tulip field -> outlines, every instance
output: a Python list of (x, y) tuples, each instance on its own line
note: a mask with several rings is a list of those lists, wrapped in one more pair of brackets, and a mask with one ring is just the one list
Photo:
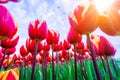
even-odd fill
[[(100, 11), (99, 12), (99, 7), (96, 0), (92, 0), (84, 1), (77, 5), (76, 6), (74, 10), (68, 15), (68, 19), (70, 26), (68, 30), (67, 36), (62, 42), (60, 39), (60, 33), (54, 30), (49, 29), (47, 21), (38, 19), (36, 19), (33, 21), (29, 22), (28, 27), (28, 38), (24, 40), (27, 42), (24, 44), (20, 44), (19, 53), (15, 53), (16, 49), (16, 45), (17, 45), (22, 36), (19, 36), (17, 33), (19, 26), (15, 20), (13, 18), (18, 16), (12, 16), (11, 12), (3, 5), (1, 4), (5, 4), (9, 2), (13, 2), (17, 4), (21, 0), (0, 0), (0, 80), (120, 80), (120, 59), (113, 58), (115, 54), (116, 56), (116, 47), (103, 35), (96, 35), (92, 33), (99, 27), (105, 34), (106, 34), (110, 36), (119, 36), (120, 34), (120, 26), (119, 22), (120, 16), (120, 0), (116, 0), (112, 1), (110, 0), (109, 4), (110, 2), (109, 8), (106, 9), (106, 7)], [(86, 38), (84, 42), (83, 36)]]

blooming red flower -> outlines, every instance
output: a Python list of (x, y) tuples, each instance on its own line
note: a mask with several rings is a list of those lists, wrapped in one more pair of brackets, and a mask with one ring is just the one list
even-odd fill
[(35, 44), (37, 43), (33, 40), (29, 38), (26, 40), (26, 47), (28, 51), (28, 52), (33, 53), (35, 49)]
[(48, 56), (49, 55), (49, 51), (40, 51), (39, 54), (42, 58), (44, 55)]
[[(36, 42), (33, 40), (29, 38), (26, 40), (26, 47), (28, 51), (28, 52), (33, 53), (35, 49)], [(38, 48), (37, 52), (40, 52), (42, 49), (42, 43), (40, 41), (38, 44)]]
[(76, 49), (79, 50), (84, 49), (84, 47), (85, 47), (83, 42), (80, 42), (76, 45)]
[(38, 20), (33, 21), (35, 22), (30, 22), (29, 24), (28, 33), (30, 38), (34, 40), (37, 39), (35, 40), (40, 40), (40, 41), (45, 39), (47, 34), (48, 29), (47, 28), (47, 23), (45, 21), (41, 21), (37, 19)]
[(50, 46), (51, 45), (47, 44), (47, 42), (44, 42), (42, 46), (42, 50), (45, 51), (49, 51), (50, 50)]
[(93, 42), (97, 48), (98, 50), (97, 54), (101, 56), (102, 55), (110, 56), (114, 56), (116, 52), (116, 50), (113, 45), (112, 45), (110, 41), (109, 41), (103, 36), (95, 36), (93, 40)]
[(8, 8), (3, 7), (5, 6), (0, 5), (0, 39), (3, 39), (13, 37), (17, 31), (17, 26), (11, 14), (7, 9)]
[[(69, 15), (69, 21), (72, 28), (76, 31), (81, 34), (87, 34), (92, 32), (97, 28), (96, 23), (99, 16), (99, 15), (94, 5), (90, 0), (88, 3), (80, 4), (75, 8), (74, 12)], [(95, 16), (90, 16), (93, 15)]]
[(18, 42), (19, 38), (19, 36), (15, 36), (15, 37), (8, 39), (2, 40), (1, 42), (1, 46), (4, 48), (11, 48), (16, 46)]
[(28, 54), (28, 52), (25, 46), (23, 44), (20, 48), (20, 52), (21, 56), (27, 56)]
[(70, 44), (72, 44), (80, 42), (82, 40), (82, 36), (73, 30), (73, 28), (70, 28), (69, 32), (68, 33), (67, 39)]
[(67, 50), (69, 50), (71, 47), (70, 43), (66, 40), (64, 40), (63, 43), (63, 48)]
[(49, 45), (56, 44), (57, 44), (59, 40), (59, 35), (60, 37), (59, 33), (52, 30), (48, 30), (48, 34), (47, 35), (46, 40)]
[(57, 52), (62, 50), (62, 42), (60, 42), (54, 45), (54, 51)]
[(13, 54), (16, 50), (16, 48), (14, 47), (12, 48), (7, 48), (9, 49), (2, 48), (2, 53), (8, 55), (9, 55)]

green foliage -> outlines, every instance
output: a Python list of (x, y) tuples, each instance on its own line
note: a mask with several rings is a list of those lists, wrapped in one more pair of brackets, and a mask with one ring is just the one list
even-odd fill
[[(75, 80), (74, 66), (73, 62), (74, 64), (74, 60), (72, 59), (68, 62), (67, 62), (56, 64), (55, 65), (54, 72), (55, 70), (55, 80)], [(79, 80), (97, 80), (93, 64), (92, 60), (88, 59), (83, 59), (82, 62), (82, 64), (79, 60), (77, 63), (78, 79)], [(106, 62), (104, 59), (105, 67), (105, 69), (104, 69), (103, 63), (102, 62), (100, 58), (97, 59), (97, 64), (101, 75), (103, 80), (110, 80), (108, 72), (108, 68), (107, 67)], [(116, 69), (117, 69), (117, 72), (116, 72), (112, 63), (111, 59), (109, 59), (110, 70), (111, 70), (114, 80), (119, 80), (120, 78), (120, 65), (119, 67), (120, 61), (116, 60), (118, 61), (114, 61)], [(19, 68), (20, 74), (20, 80), (30, 80), (31, 76), (31, 70), (32, 70), (31, 66), (26, 67), (26, 68), (23, 66)], [(42, 69), (41, 65), (39, 64), (38, 64), (35, 69), (34, 80), (43, 80)], [(48, 65), (47, 66), (47, 80), (52, 80), (52, 65), (50, 64)], [(106, 71), (104, 70), (107, 69), (106, 70)]]

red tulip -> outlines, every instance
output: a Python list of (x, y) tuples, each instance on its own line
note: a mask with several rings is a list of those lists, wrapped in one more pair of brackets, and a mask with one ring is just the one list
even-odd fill
[(38, 20), (33, 21), (35, 22), (30, 22), (28, 30), (29, 37), (33, 40), (40, 40), (40, 41), (45, 39), (47, 34), (48, 29), (47, 28), (47, 23), (45, 21), (41, 21), (37, 19)]
[[(72, 28), (76, 31), (81, 34), (88, 34), (92, 32), (97, 28), (96, 23), (99, 16), (99, 15), (93, 3), (89, 1), (88, 3), (80, 4), (75, 8), (74, 12), (69, 15), (69, 21)], [(95, 16), (90, 16), (93, 15)]]
[(64, 40), (63, 43), (63, 48), (67, 50), (69, 50), (71, 47), (70, 43), (68, 41)]
[(0, 5), (0, 39), (4, 39), (13, 37), (17, 31), (17, 26), (12, 16), (8, 10), (6, 9), (8, 8), (3, 7), (5, 6)]
[(16, 46), (18, 42), (19, 38), (19, 36), (16, 36), (16, 37), (8, 39), (2, 40), (1, 42), (1, 46), (4, 48), (11, 48)]
[(96, 46), (98, 50), (97, 54), (101, 56), (102, 55), (110, 56), (114, 56), (116, 52), (116, 50), (112, 44), (110, 44), (112, 43), (108, 41), (105, 37), (101, 36), (95, 36), (93, 40), (93, 42)]
[(68, 33), (67, 39), (70, 44), (74, 44), (80, 42), (82, 40), (82, 36), (74, 31), (73, 28), (70, 28), (69, 32)]
[(42, 44), (42, 50), (45, 51), (49, 51), (50, 50), (50, 46), (51, 45), (47, 44), (47, 42), (44, 42), (43, 46)]
[(67, 50), (63, 49), (61, 53), (62, 53), (62, 57), (65, 57), (67, 54), (68, 56), (68, 54)]
[[(33, 53), (35, 49), (36, 42), (33, 40), (29, 38), (26, 40), (26, 47), (28, 51), (28, 52)], [(40, 42), (39, 41), (38, 46), (37, 52), (40, 52), (42, 49), (42, 43)]]
[(26, 47), (28, 51), (28, 52), (33, 53), (35, 49), (35, 46), (36, 42), (29, 38), (26, 40)]
[(59, 35), (60, 37), (59, 33), (56, 32), (52, 30), (48, 30), (48, 33), (46, 38), (46, 42), (50, 45), (52, 45), (52, 78), (54, 79), (55, 78), (54, 71), (54, 52), (53, 54), (54, 49), (54, 45), (58, 43), (59, 39)]
[(16, 50), (16, 48), (14, 47), (12, 48), (10, 48), (6, 50), (5, 48), (2, 48), (2, 53), (4, 54), (5, 52), (6, 55), (10, 55), (14, 53)]
[(56, 32), (52, 30), (48, 30), (48, 34), (47, 35), (46, 40), (49, 45), (56, 44), (57, 44), (59, 40), (59, 35), (60, 37), (59, 33)]
[(85, 47), (83, 42), (79, 42), (76, 46), (76, 49), (78, 50), (81, 49), (79, 50), (84, 49), (84, 47)]
[(44, 55), (48, 56), (49, 55), (49, 51), (43, 51), (39, 52), (39, 55), (43, 57)]
[(54, 51), (57, 52), (62, 50), (62, 42), (58, 43), (60, 44), (55, 44), (54, 47)]
[(28, 52), (25, 46), (23, 44), (20, 48), (20, 52), (21, 56), (27, 56), (28, 54)]

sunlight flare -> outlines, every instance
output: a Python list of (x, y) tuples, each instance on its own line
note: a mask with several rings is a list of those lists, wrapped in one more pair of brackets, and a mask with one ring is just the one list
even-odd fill
[(114, 0), (94, 0), (94, 2), (99, 13), (103, 13), (105, 10), (109, 9), (109, 8), (112, 4)]

